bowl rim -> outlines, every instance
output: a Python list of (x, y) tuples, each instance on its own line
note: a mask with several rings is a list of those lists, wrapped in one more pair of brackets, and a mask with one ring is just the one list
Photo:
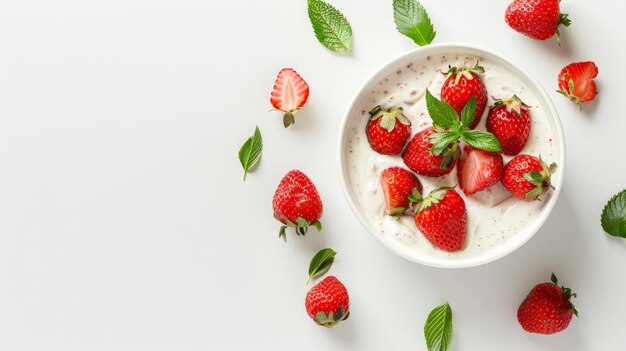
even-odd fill
[[(515, 61), (492, 50), (479, 45), (461, 42), (442, 42), (413, 49), (392, 58), (374, 72), (359, 88), (345, 111), (338, 135), (337, 157), (339, 164), (339, 174), (342, 190), (351, 210), (368, 233), (386, 248), (395, 254), (407, 260), (427, 266), (439, 268), (468, 268), (483, 265), (495, 261), (512, 253), (521, 247), (533, 237), (543, 225), (556, 205), (564, 183), (563, 177), (565, 166), (566, 152), (565, 137), (561, 120), (552, 100), (543, 86), (529, 71)], [(376, 233), (365, 217), (359, 210), (350, 193), (347, 180), (343, 148), (346, 126), (351, 112), (355, 106), (360, 96), (367, 86), (373, 83), (379, 74), (409, 57), (418, 53), (431, 50), (446, 48), (452, 50), (471, 50), (481, 52), (488, 56), (497, 58), (509, 64), (521, 72), (540, 94), (540, 98), (544, 100), (549, 113), (554, 120), (556, 128), (554, 138), (561, 148), (560, 156), (557, 162), (559, 166), (555, 175), (558, 180), (560, 186), (556, 187), (548, 201), (535, 217), (521, 230), (503, 244), (501, 250), (492, 250), (493, 254), (484, 254), (459, 260), (447, 260), (438, 258), (432, 260), (411, 256), (389, 243), (382, 237)], [(519, 236), (523, 229), (528, 233), (524, 236)]]

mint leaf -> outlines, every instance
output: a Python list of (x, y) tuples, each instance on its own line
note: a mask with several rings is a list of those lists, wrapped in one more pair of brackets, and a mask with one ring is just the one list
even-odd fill
[(461, 117), (462, 125), (469, 128), (472, 124), (474, 121), (476, 117), (475, 113), (476, 107), (476, 97), (477, 96), (473, 95), (472, 96), (461, 112)]
[(325, 273), (329, 270), (333, 263), (336, 252), (330, 248), (326, 248), (319, 251), (312, 259), (310, 263), (308, 272), (309, 278), (306, 284), (308, 284), (311, 279)]
[(424, 329), (424, 333), (428, 350), (431, 351), (447, 351), (451, 342), (452, 336), (452, 312), (448, 303), (446, 303), (433, 309), (428, 316)]
[(601, 219), (601, 224), (604, 231), (610, 235), (618, 237), (626, 238), (626, 188), (611, 198), (605, 206), (602, 212)]
[(308, 14), (316, 36), (319, 42), (331, 51), (338, 52), (347, 52), (351, 51), (352, 39), (352, 30), (350, 25), (344, 15), (331, 5), (320, 0), (308, 0)]
[(485, 131), (477, 130), (463, 130), (461, 133), (460, 139), (469, 145), (475, 148), (491, 152), (502, 152), (501, 146), (497, 138), (491, 133)]
[(436, 32), (426, 11), (422, 5), (415, 0), (393, 0), (394, 20), (398, 31), (411, 39), (418, 45), (423, 46), (431, 43), (435, 37)]
[(260, 158), (263, 147), (262, 137), (259, 129), (257, 125), (254, 133), (252, 137), (248, 138), (244, 143), (239, 151), (238, 156), (241, 164), (244, 170), (244, 174), (243, 179), (245, 182), (247, 173), (256, 163)]
[(433, 154), (437, 156), (441, 156), (448, 149), (449, 145), (457, 141), (460, 137), (458, 133), (451, 131), (440, 133), (439, 132), (433, 133), (430, 137), (430, 142), (434, 145), (429, 149)]
[(426, 96), (427, 109), (435, 127), (444, 128), (448, 129), (459, 126), (459, 117), (455, 110), (447, 103), (436, 98), (427, 89)]

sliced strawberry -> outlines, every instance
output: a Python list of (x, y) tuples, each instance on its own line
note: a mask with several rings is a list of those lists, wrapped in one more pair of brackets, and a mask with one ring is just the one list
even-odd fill
[(381, 173), (380, 178), (381, 185), (384, 193), (387, 213), (391, 215), (399, 215), (403, 213), (413, 205), (421, 196), (422, 186), (420, 182), (414, 174), (400, 167), (391, 167), (386, 169)]
[(582, 113), (582, 103), (593, 100), (597, 92), (595, 82), (592, 80), (597, 77), (599, 71), (594, 62), (588, 61), (586, 62), (579, 62), (570, 64), (562, 69), (558, 77), (558, 82), (559, 88), (558, 92), (565, 96), (576, 104)]
[(503, 173), (503, 156), (499, 153), (493, 153), (465, 146), (457, 168), (459, 183), (460, 187), (467, 196), (488, 188), (499, 182)]
[(270, 101), (275, 108), (286, 113), (285, 114), (283, 120), (285, 128), (295, 123), (294, 115), (293, 114), (303, 106), (307, 101), (309, 94), (309, 86), (300, 76), (296, 71), (290, 68), (285, 68), (279, 72), (271, 94)]

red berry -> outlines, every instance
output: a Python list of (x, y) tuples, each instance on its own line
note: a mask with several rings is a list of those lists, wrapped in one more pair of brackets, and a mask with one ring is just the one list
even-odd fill
[(467, 67), (459, 69), (455, 67), (451, 67), (447, 73), (448, 77), (443, 84), (441, 91), (441, 99), (451, 105), (460, 116), (461, 112), (472, 96), (476, 96), (476, 101), (475, 118), (473, 122), (469, 127), (471, 129), (475, 128), (480, 121), (487, 104), (487, 91), (482, 80), (477, 73), (484, 73), (484, 68), (477, 64), (473, 67)]
[(279, 72), (271, 94), (270, 101), (274, 108), (279, 110), (285, 112), (283, 120), (284, 126), (286, 128), (295, 122), (294, 116), (293, 114), (303, 106), (307, 102), (309, 94), (309, 86), (296, 71), (290, 68), (285, 68)]
[(524, 147), (530, 134), (531, 124), (530, 115), (528, 110), (529, 106), (523, 103), (516, 95), (508, 99), (497, 100), (494, 106), (490, 109), (487, 121), (487, 130), (495, 135), (499, 142), (505, 155), (517, 155)]
[(595, 83), (593, 79), (597, 77), (598, 73), (598, 69), (594, 62), (586, 61), (588, 62), (579, 62), (570, 64), (562, 69), (558, 77), (558, 82), (559, 88), (558, 92), (565, 96), (577, 105), (582, 113), (582, 103), (593, 100), (595, 97), (597, 92)]
[(327, 327), (332, 327), (339, 322), (348, 318), (349, 314), (350, 299), (346, 288), (335, 276), (328, 276), (310, 289), (305, 298), (305, 305), (308, 315), (319, 325)]
[(502, 176), (503, 170), (503, 159), (501, 154), (489, 152), (473, 148), (469, 146), (465, 146), (457, 168), (458, 179), (460, 187), (467, 196), (488, 188), (499, 182)]
[(414, 171), (425, 176), (437, 177), (445, 175), (450, 173), (456, 164), (460, 152), (457, 143), (451, 144), (448, 150), (443, 155), (439, 156), (434, 155), (430, 150), (432, 144), (429, 137), (436, 131), (430, 127), (417, 133), (408, 144), (402, 154), (402, 158), (407, 166)]
[(578, 313), (569, 299), (576, 296), (569, 288), (559, 287), (556, 276), (552, 273), (552, 283), (543, 283), (535, 286), (518, 308), (517, 315), (518, 320), (523, 329), (530, 333), (549, 334), (553, 334), (561, 331), (567, 328), (574, 314), (578, 317)]
[(533, 201), (546, 192), (552, 187), (551, 180), (551, 176), (556, 170), (557, 166), (554, 162), (548, 167), (541, 159), (530, 155), (523, 154), (515, 157), (504, 167), (504, 173), (502, 179), (502, 184), (511, 194), (520, 199), (528, 201)]
[(393, 215), (401, 214), (411, 207), (413, 203), (417, 200), (415, 197), (418, 193), (421, 198), (422, 185), (414, 174), (400, 167), (391, 167), (381, 171), (380, 180), (384, 193), (386, 204), (386, 209), (388, 214)]
[(402, 113), (401, 108), (392, 108), (386, 111), (382, 110), (380, 106), (376, 106), (370, 113), (371, 117), (366, 126), (366, 134), (369, 142), (373, 150), (381, 154), (390, 155), (399, 154), (409, 138), (411, 133), (411, 122)]
[(302, 235), (306, 233), (309, 226), (314, 226), (321, 231), (321, 224), (319, 221), (323, 211), (322, 201), (316, 188), (312, 181), (302, 172), (298, 170), (292, 170), (285, 175), (280, 182), (275, 192), (272, 203), (275, 218), (285, 225), (280, 228), (279, 237), (286, 239), (285, 229), (288, 227), (294, 227), (297, 234)]
[(505, 19), (506, 23), (514, 30), (534, 39), (545, 40), (557, 34), (557, 41), (560, 35), (558, 29), (559, 25), (569, 26), (572, 22), (566, 17), (569, 15), (560, 13), (559, 0), (515, 0), (506, 8)]
[(465, 202), (457, 192), (449, 188), (439, 188), (430, 193), (421, 203), (415, 216), (415, 222), (417, 227), (432, 244), (443, 250), (451, 252), (461, 250), (465, 244), (467, 215)]

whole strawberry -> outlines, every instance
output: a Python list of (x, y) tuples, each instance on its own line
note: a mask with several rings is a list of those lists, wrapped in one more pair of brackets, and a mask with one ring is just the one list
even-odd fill
[(504, 155), (517, 155), (524, 147), (530, 134), (531, 122), (529, 111), (529, 106), (523, 102), (515, 95), (507, 99), (500, 99), (496, 100), (495, 105), (490, 109), (487, 120), (487, 130), (495, 135), (499, 141)]
[(432, 134), (435, 133), (434, 128), (430, 127), (417, 133), (408, 144), (402, 154), (403, 161), (409, 168), (418, 173), (426, 176), (437, 177), (445, 175), (451, 172), (456, 163), (460, 153), (459, 148), (457, 143), (450, 144), (440, 155), (436, 155), (430, 150), (433, 146), (430, 139)]
[(415, 216), (415, 222), (417, 227), (432, 244), (443, 250), (451, 252), (461, 250), (465, 244), (466, 234), (467, 213), (465, 203), (461, 196), (451, 188), (443, 187), (433, 191), (426, 197), (422, 200)]
[(274, 194), (272, 203), (273, 207), (274, 217), (279, 221), (285, 225), (281, 226), (279, 233), (279, 237), (286, 241), (286, 228), (291, 227), (295, 228), (297, 235), (305, 235), (309, 226), (315, 226), (319, 232), (322, 226), (319, 220), (322, 215), (323, 209), (322, 202), (318, 192), (315, 186), (309, 178), (302, 172), (298, 170), (292, 170), (285, 175), (280, 182)]
[(296, 71), (290, 68), (284, 68), (279, 73), (276, 80), (271, 94), (270, 101), (275, 109), (285, 112), (283, 119), (284, 128), (286, 128), (295, 123), (294, 113), (300, 109), (307, 102), (309, 94), (309, 86)]
[(518, 308), (517, 317), (520, 324), (526, 332), (542, 334), (553, 334), (561, 331), (567, 328), (571, 320), (573, 315), (578, 316), (578, 312), (570, 301), (577, 294), (573, 294), (569, 288), (563, 287), (559, 287), (556, 276), (552, 273), (551, 279), (552, 283), (543, 283), (535, 286)]
[(558, 29), (559, 25), (569, 26), (572, 23), (567, 14), (560, 13), (559, 0), (514, 0), (507, 8), (505, 14), (505, 21), (514, 30), (534, 39), (545, 40), (552, 37), (556, 34), (558, 42), (560, 40), (560, 33)]
[(501, 154), (497, 152), (489, 152), (473, 148), (469, 146), (465, 146), (461, 157), (458, 164), (457, 171), (458, 179), (460, 187), (466, 195), (471, 195), (488, 188), (498, 183), (501, 179), (503, 172), (503, 158)]
[(441, 99), (451, 105), (460, 117), (463, 109), (470, 100), (473, 95), (476, 99), (475, 118), (469, 128), (472, 129), (476, 127), (480, 121), (487, 104), (487, 91), (480, 76), (476, 73), (484, 73), (484, 68), (477, 63), (475, 66), (462, 68), (450, 67), (447, 73), (447, 77), (441, 89)]
[(422, 185), (414, 174), (401, 167), (391, 167), (382, 171), (380, 177), (380, 181), (385, 197), (387, 213), (393, 216), (402, 214), (413, 205), (413, 203), (417, 200), (416, 196), (421, 197)]
[(369, 112), (371, 117), (366, 126), (366, 134), (369, 142), (373, 150), (381, 154), (388, 155), (392, 155), (399, 154), (403, 148), (411, 134), (411, 122), (403, 114), (401, 108), (393, 108), (386, 110), (382, 110), (380, 106), (377, 106)]
[(305, 305), (308, 315), (318, 324), (329, 328), (348, 318), (349, 314), (350, 299), (346, 288), (335, 276), (328, 276), (310, 289), (305, 298)]
[(594, 99), (597, 92), (595, 82), (592, 80), (598, 76), (598, 68), (594, 62), (588, 61), (586, 62), (579, 62), (570, 64), (562, 69), (558, 77), (558, 85), (560, 90), (556, 90), (576, 104), (582, 113), (582, 103), (590, 101)]
[(502, 180), (502, 184), (511, 194), (520, 199), (528, 201), (533, 201), (553, 187), (551, 183), (551, 176), (556, 170), (557, 166), (554, 162), (548, 167), (543, 160), (534, 156), (523, 154), (515, 157), (504, 167), (504, 172)]

